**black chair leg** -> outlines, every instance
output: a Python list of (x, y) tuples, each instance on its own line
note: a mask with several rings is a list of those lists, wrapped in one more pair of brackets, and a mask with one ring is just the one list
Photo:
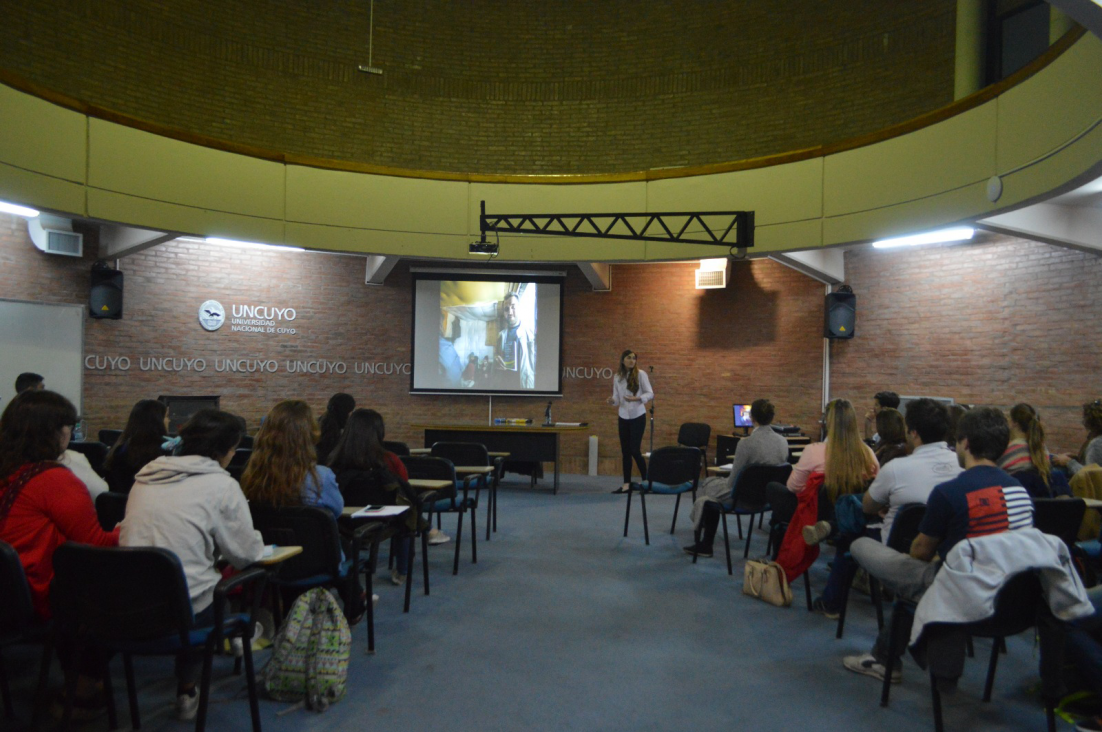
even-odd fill
[[(840, 601), (841, 602), (836, 632), (836, 639), (840, 639), (843, 637), (845, 621), (847, 613), (850, 590), (852, 585), (852, 574), (851, 579), (843, 585)], [(841, 556), (835, 561), (842, 561)]]
[[(212, 674), (212, 666), (214, 650), (212, 633), (205, 646), (199, 689), (199, 702), (196, 720), (196, 732), (204, 732), (209, 706), (209, 696)], [(243, 638), (243, 646), (245, 642)]]
[(992, 639), (992, 648), (984, 690), (983, 701), (990, 702), (997, 665), (1000, 648), (1001, 637)]
[(461, 510), (458, 514), (457, 532), (455, 542), (455, 546), (453, 568), (453, 575), (457, 575), (458, 572), (460, 549), (462, 541), (462, 534), (463, 516), (465, 512)]
[(5, 663), (0, 652), (0, 695), (2, 695), (5, 716), (10, 719), (15, 717), (9, 684), (5, 668)]
[(118, 721), (117, 710), (114, 699), (110, 669), (108, 664), (104, 662), (103, 671), (103, 689), (107, 707), (108, 727), (111, 732), (118, 729)]
[(725, 551), (727, 563), (727, 567), (729, 576), (733, 575), (733, 569), (730, 549), (730, 545), (728, 529), (728, 523), (726, 518), (726, 514), (720, 507), (720, 515), (723, 529), (724, 537)]
[(632, 496), (633, 494), (633, 488), (629, 487), (627, 497), (627, 501), (625, 517), (624, 530), (623, 536), (626, 538), (628, 535), (628, 529), (630, 516)]
[(643, 518), (644, 524), (645, 544), (649, 546), (649, 530), (645, 500), (645, 492), (640, 491), (641, 510)]
[(477, 512), (475, 506), (470, 509), (471, 534), (472, 548), (472, 564), (477, 563), (477, 540), (476, 517)]
[(681, 500), (681, 494), (677, 494), (675, 504), (675, 509), (673, 513), (673, 520), (672, 518), (670, 533), (673, 534), (675, 533), (676, 520), (679, 508), (680, 498)]
[(426, 530), (421, 532), (422, 555), (423, 581), (424, 593), (427, 597), (430, 593), (429, 580), (428, 551), (429, 544), (428, 541), (428, 531)]
[[(261, 724), (258, 700), (258, 691), (255, 678), (254, 660), (252, 654), (252, 648), (251, 639), (245, 636), (242, 640), (243, 644), (243, 655), (253, 732), (261, 732)], [(371, 604), (370, 592), (367, 601)]]
[[(754, 517), (751, 513), (749, 520), (746, 535), (746, 542), (744, 550), (744, 559), (748, 558), (748, 554), (754, 525)], [(729, 563), (729, 574), (731, 574), (730, 567), (730, 560)]]
[(412, 580), (412, 567), (414, 560), (414, 535), (412, 533), (404, 540), (408, 542), (407, 562), (407, 566), (405, 578), (405, 590), (404, 607), (403, 612), (408, 613), (410, 609)]
[[(694, 546), (698, 546), (700, 542), (701, 536), (701, 530), (698, 528), (694, 530), (694, 540), (693, 542)], [(692, 563), (695, 565), (697, 562), (698, 558), (697, 554), (693, 553)]]
[(931, 695), (934, 719), (936, 732), (944, 732), (944, 725), (942, 717), (942, 712), (941, 697), (937, 687), (936, 679), (931, 671), (930, 676)]
[(743, 528), (741, 522), (741, 515), (736, 514), (736, 519), (739, 539), (741, 540), (744, 538), (743, 533)]
[(884, 625), (883, 604), (881, 589), (878, 581), (870, 575), (869, 582), (870, 595), (876, 611), (878, 630), (882, 629)]
[(763, 529), (764, 514), (764, 510), (763, 512), (759, 514), (758, 525), (759, 530)]
[(810, 583), (809, 572), (805, 571), (803, 575), (807, 608), (808, 612), (812, 612), (812, 597)]
[(129, 711), (131, 719), (131, 725), (133, 729), (137, 730), (141, 728), (139, 707), (137, 702), (136, 685), (134, 675), (132, 657), (128, 652), (123, 655), (124, 670), (127, 688)]
[(395, 563), (395, 549), (397, 540), (398, 540), (396, 536), (391, 536), (388, 552), (388, 563), (387, 570), (393, 570)]
[(880, 707), (888, 707), (889, 699), (892, 672), (894, 668), (894, 660), (897, 654), (897, 641), (896, 639), (898, 614), (902, 612), (897, 603), (893, 608), (889, 623), (890, 623), (888, 657), (888, 665), (885, 670), (884, 678), (882, 684)]

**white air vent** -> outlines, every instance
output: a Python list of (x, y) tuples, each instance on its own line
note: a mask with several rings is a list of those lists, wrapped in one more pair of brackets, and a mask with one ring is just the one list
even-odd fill
[(27, 221), (29, 234), (36, 248), (46, 253), (66, 256), (81, 257), (83, 253), (83, 235), (72, 230), (72, 219), (43, 214)]
[(710, 259), (702, 260), (700, 268), (695, 271), (695, 283), (696, 289), (724, 289), (728, 282), (728, 267), (726, 258)]

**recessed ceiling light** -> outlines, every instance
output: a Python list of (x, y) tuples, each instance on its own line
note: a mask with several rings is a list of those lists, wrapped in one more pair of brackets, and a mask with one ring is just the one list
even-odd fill
[(301, 252), (306, 250), (302, 248), (270, 244), (258, 242), (243, 241), (218, 237), (206, 237), (204, 241), (211, 244), (244, 248), (255, 248), (284, 251), (294, 251)]
[(955, 227), (930, 232), (880, 240), (873, 242), (872, 247), (877, 248), (888, 248), (970, 240), (974, 235), (974, 227)]

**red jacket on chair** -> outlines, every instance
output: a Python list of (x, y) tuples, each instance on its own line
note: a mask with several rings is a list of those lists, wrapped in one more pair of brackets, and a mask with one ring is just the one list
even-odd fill
[(819, 545), (808, 546), (803, 538), (802, 531), (803, 527), (816, 524), (818, 517), (818, 498), (824, 479), (824, 473), (812, 473), (808, 478), (805, 488), (798, 495), (798, 505), (789, 523), (776, 560), (784, 569), (788, 582), (792, 583), (810, 567), (819, 556)]

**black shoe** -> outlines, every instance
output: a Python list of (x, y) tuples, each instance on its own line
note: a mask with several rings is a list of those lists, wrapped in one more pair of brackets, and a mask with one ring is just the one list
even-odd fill
[(683, 551), (687, 554), (699, 557), (711, 558), (713, 555), (712, 547), (699, 544), (696, 544), (683, 547)]
[(612, 494), (625, 494), (629, 491), (626, 489), (621, 486), (621, 487), (618, 488), (610, 492)]

